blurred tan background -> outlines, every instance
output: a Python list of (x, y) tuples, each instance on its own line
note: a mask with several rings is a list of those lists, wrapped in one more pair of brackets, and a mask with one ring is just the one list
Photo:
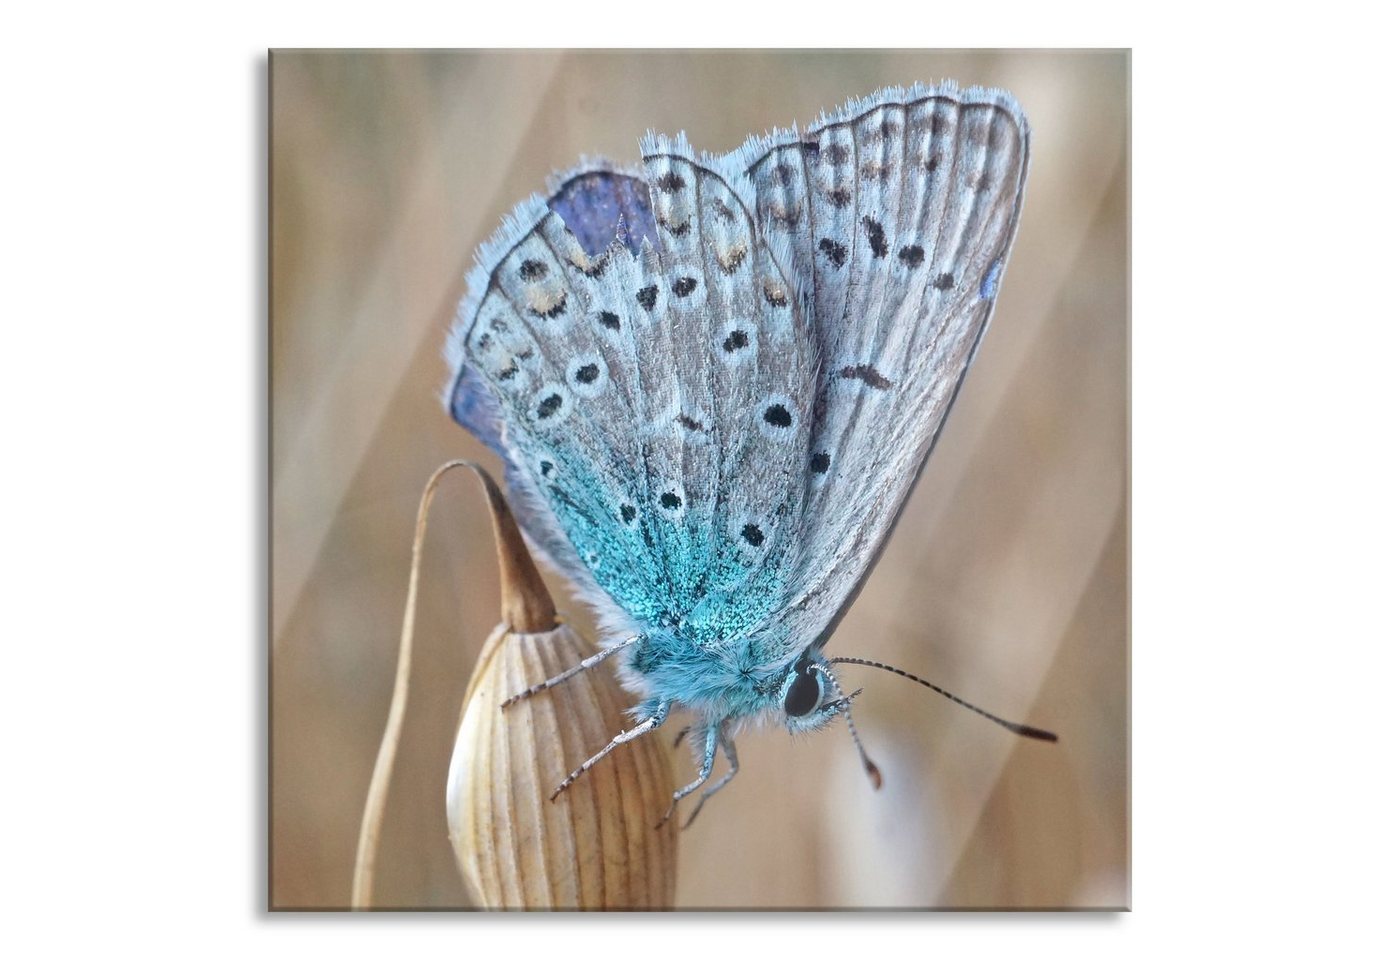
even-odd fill
[[(438, 404), (447, 372), (439, 356), (473, 250), (516, 202), (585, 153), (634, 161), (642, 132), (685, 130), (698, 148), (720, 152), (774, 126), (800, 122), (885, 85), (944, 79), (1008, 88), (1020, 99), (1033, 127), (1032, 165), (1021, 227), (993, 322), (932, 459), (881, 562), (827, 652), (881, 659), (921, 675), (994, 712), (1058, 731), (1059, 745), (1023, 741), (903, 679), (851, 665), (846, 685), (864, 687), (855, 716), (887, 785), (872, 792), (842, 725), (797, 741), (778, 728), (740, 737), (741, 773), (681, 838), (680, 906), (701, 908), (920, 907), (1122, 907), (1129, 904), (1128, 577), (1128, 53), (1035, 51), (947, 53), (274, 53), (271, 58), (272, 130), (270, 906), (337, 909), (348, 904), (359, 817), (389, 703), (417, 499), (431, 470), (450, 457), (491, 458)], [(379, 856), (377, 906), (468, 907), (447, 842), (443, 795), (457, 712), (475, 654), (497, 619), (497, 587), (489, 520), (479, 491), (459, 473), (437, 499), (425, 549), (412, 693)], [(587, 633), (590, 621), (553, 579), (556, 596)], [(693, 770), (684, 750), (677, 757), (678, 783)]]

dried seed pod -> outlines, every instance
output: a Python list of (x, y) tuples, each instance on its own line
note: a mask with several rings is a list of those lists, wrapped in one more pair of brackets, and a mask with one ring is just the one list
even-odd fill
[(624, 713), (630, 702), (607, 665), (598, 666), (547, 691), (501, 709), (506, 698), (562, 672), (596, 652), (569, 626), (555, 622), (553, 605), (496, 486), (483, 474), (495, 519), (502, 580), (503, 623), (488, 638), (469, 683), (448, 777), (447, 810), (450, 836), (462, 874), (476, 902), (490, 909), (669, 909), (674, 906), (677, 858), (676, 821), (656, 826), (669, 807), (674, 783), (669, 751), (661, 736), (644, 737), (616, 750), (551, 802), (550, 795), (571, 769), (602, 747), (628, 723)]

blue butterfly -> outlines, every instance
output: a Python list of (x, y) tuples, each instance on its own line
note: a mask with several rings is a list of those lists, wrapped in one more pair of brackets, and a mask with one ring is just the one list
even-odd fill
[[(445, 399), (452, 416), (504, 459), (510, 500), (532, 542), (594, 606), (609, 645), (577, 667), (511, 699), (534, 695), (616, 655), (623, 682), (640, 697), (631, 727), (568, 775), (554, 797), (614, 748), (660, 727), (677, 706), (692, 712), (699, 775), (674, 795), (675, 802), (706, 785), (721, 750), (730, 770), (703, 793), (690, 819), (739, 769), (732, 734), (745, 720), (780, 717), (792, 731), (813, 730), (842, 715), (875, 786), (881, 777), (859, 742), (845, 694), (832, 665), (852, 662), (892, 670), (963, 703), (932, 684), (875, 661), (824, 655), (825, 646), (871, 570), (931, 450), (985, 330), (1017, 225), (1028, 164), (1030, 132), (1017, 102), (1005, 92), (945, 85), (882, 90), (812, 124), (753, 139), (724, 157), (696, 153), (684, 139), (647, 134), (636, 170), (588, 161), (518, 207), (479, 252), (447, 351), (454, 376)], [(1020, 734), (1049, 740), (1055, 735), (978, 712)]]

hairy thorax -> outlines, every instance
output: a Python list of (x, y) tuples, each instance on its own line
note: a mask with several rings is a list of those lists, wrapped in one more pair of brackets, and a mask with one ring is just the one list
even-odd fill
[(772, 707), (783, 676), (782, 667), (758, 666), (748, 644), (698, 645), (677, 631), (650, 630), (622, 662), (623, 680), (649, 699), (674, 702), (709, 721), (746, 718)]

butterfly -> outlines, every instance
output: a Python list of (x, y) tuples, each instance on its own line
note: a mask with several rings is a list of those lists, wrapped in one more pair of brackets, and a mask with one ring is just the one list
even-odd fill
[[(842, 715), (873, 783), (881, 777), (859, 739), (835, 664), (876, 666), (915, 680), (1023, 735), (1053, 741), (1055, 734), (997, 718), (904, 671), (875, 661), (825, 655), (825, 647), (874, 566), (939, 434), (989, 321), (1017, 226), (1029, 162), (1029, 127), (1017, 102), (1006, 92), (945, 84), (881, 90), (811, 124), (752, 138), (726, 156), (697, 153), (684, 136), (645, 135), (639, 168), (589, 160), (516, 208), (479, 252), (446, 349), (453, 376), (444, 398), (450, 414), (504, 460), (509, 499), (534, 545), (594, 606), (606, 645), (581, 665), (515, 696), (502, 708), (615, 657), (622, 681), (638, 696), (633, 725), (570, 773), (554, 797), (616, 747), (659, 728), (676, 707), (689, 711), (699, 770), (671, 803), (705, 787), (690, 817), (739, 770), (733, 734), (750, 720), (779, 719), (795, 732), (816, 729)], [(729, 764), (724, 776), (708, 787), (719, 751)]]

